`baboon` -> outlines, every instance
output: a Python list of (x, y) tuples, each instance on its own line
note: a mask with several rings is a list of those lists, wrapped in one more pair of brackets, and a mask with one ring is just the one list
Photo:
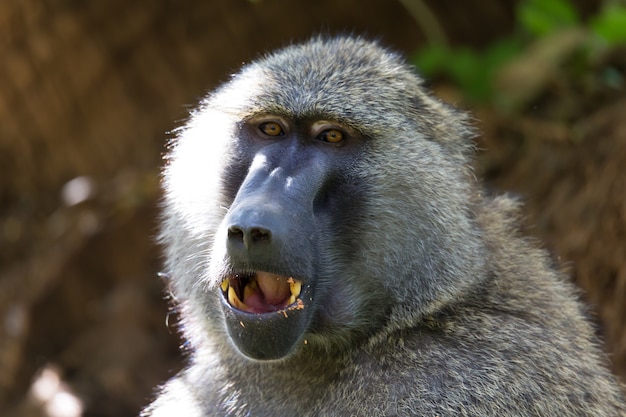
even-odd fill
[(163, 175), (164, 195), (161, 238), (165, 248), (167, 282), (180, 315), (189, 365), (165, 385), (143, 416), (270, 416), (618, 416), (626, 414), (622, 387), (608, 370), (603, 354), (575, 290), (543, 250), (517, 232), (518, 203), (510, 197), (487, 195), (471, 171), (473, 129), (467, 115), (432, 97), (412, 67), (396, 53), (361, 37), (318, 37), (268, 55), (248, 65), (201, 103), (172, 142)]

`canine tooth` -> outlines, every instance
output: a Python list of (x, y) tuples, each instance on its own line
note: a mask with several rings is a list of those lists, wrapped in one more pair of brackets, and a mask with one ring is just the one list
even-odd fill
[(298, 297), (300, 295), (301, 291), (301, 286), (302, 286), (301, 282), (292, 280), (292, 282), (290, 282), (290, 289), (291, 293), (294, 297)]
[(287, 305), (291, 305), (295, 303), (296, 301), (296, 297), (292, 294), (289, 299)]
[(237, 303), (238, 305), (238, 298), (233, 287), (229, 287), (228, 292), (228, 300), (231, 305), (236, 306)]
[(243, 298), (244, 301), (257, 290), (258, 286), (256, 281), (252, 281), (246, 285), (244, 289)]
[(231, 305), (236, 308), (242, 310), (247, 310), (248, 306), (241, 301), (238, 297), (233, 287), (229, 287), (228, 292), (228, 300)]
[(222, 291), (226, 292), (228, 290), (229, 286), (229, 281), (230, 280), (226, 279), (221, 283), (220, 287), (221, 286)]

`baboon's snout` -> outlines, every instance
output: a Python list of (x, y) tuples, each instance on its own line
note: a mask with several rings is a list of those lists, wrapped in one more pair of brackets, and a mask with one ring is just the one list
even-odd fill
[(315, 226), (312, 201), (316, 191), (305, 183), (310, 179), (303, 175), (288, 175), (281, 169), (270, 169), (260, 164), (251, 169), (240, 188), (221, 226), (224, 239), (215, 243), (225, 245), (226, 253), (227, 274), (220, 278), (221, 299), (227, 328), (232, 341), (245, 356), (261, 360), (281, 358), (289, 354), (303, 337), (313, 313), (312, 302), (314, 298), (315, 283), (312, 259), (316, 258)]
[(279, 273), (279, 271), (294, 273), (301, 272), (297, 266), (304, 259), (310, 258), (314, 253), (316, 229), (314, 212), (314, 202), (323, 182), (324, 171), (309, 163), (296, 164), (291, 160), (284, 166), (268, 162), (277, 158), (268, 151), (268, 155), (264, 155), (254, 162), (240, 187), (221, 226), (225, 229), (226, 241), (217, 244), (225, 243), (228, 256), (235, 269), (261, 269)]

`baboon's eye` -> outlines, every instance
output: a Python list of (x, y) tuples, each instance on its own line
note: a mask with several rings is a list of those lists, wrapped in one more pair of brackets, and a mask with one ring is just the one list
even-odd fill
[(285, 133), (284, 132), (280, 124), (276, 122), (268, 121), (270, 122), (265, 122), (260, 124), (259, 129), (265, 134), (269, 136), (281, 136)]
[(320, 133), (317, 138), (320, 140), (331, 143), (338, 143), (344, 140), (344, 133), (336, 129), (329, 129)]

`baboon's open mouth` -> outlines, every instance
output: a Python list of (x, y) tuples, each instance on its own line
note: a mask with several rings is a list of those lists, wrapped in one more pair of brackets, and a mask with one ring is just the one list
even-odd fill
[(292, 277), (288, 277), (260, 271), (233, 274), (225, 278), (221, 284), (222, 291), (231, 306), (239, 310), (252, 313), (266, 313), (295, 308), (302, 308), (302, 302), (299, 298), (302, 288), (302, 283)]
[(314, 308), (306, 308), (302, 299), (313, 300), (313, 289), (311, 284), (303, 282), (292, 277), (261, 271), (232, 273), (223, 279), (221, 285), (221, 301), (225, 321), (230, 338), (240, 352), (247, 357), (259, 360), (267, 360), (283, 358), (291, 352), (307, 330)]

